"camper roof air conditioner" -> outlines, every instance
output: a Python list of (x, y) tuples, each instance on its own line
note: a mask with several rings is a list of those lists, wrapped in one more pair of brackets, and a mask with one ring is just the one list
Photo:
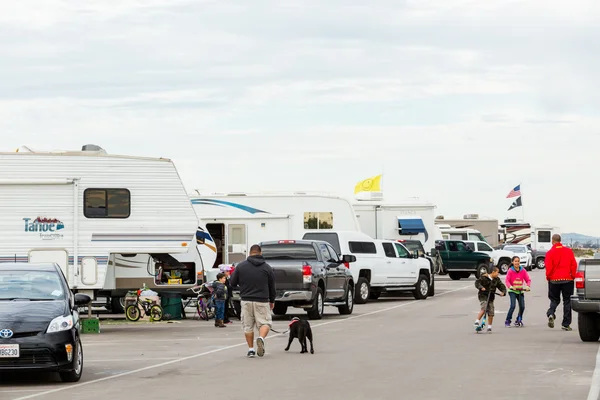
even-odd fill
[(97, 145), (92, 144), (82, 145), (82, 151), (89, 151), (100, 152), (106, 154), (106, 151), (101, 147)]
[(383, 200), (383, 193), (381, 192), (360, 192), (355, 196), (358, 201), (379, 201)]
[(468, 214), (464, 215), (463, 219), (479, 219), (479, 215), (477, 214)]

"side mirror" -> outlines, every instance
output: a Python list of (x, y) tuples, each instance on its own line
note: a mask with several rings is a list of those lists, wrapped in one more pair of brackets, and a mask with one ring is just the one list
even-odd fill
[(412, 253), (412, 258), (417, 259), (419, 258), (419, 254), (417, 250), (414, 250)]
[(74, 303), (76, 307), (84, 306), (92, 302), (91, 298), (88, 295), (77, 293), (74, 297)]
[(356, 262), (356, 257), (353, 255), (343, 255), (342, 260), (345, 263), (351, 263)]

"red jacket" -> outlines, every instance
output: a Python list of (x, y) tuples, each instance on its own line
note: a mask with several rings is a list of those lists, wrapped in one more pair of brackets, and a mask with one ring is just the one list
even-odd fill
[(545, 258), (546, 274), (547, 281), (571, 281), (575, 279), (577, 268), (577, 263), (573, 251), (569, 248), (565, 247), (560, 243), (556, 243), (547, 253)]

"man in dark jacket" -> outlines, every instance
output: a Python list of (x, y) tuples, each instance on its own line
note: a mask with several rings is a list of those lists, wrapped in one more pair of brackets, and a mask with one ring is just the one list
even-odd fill
[[(275, 279), (273, 269), (265, 262), (260, 246), (254, 244), (250, 249), (250, 255), (247, 260), (238, 264), (231, 278), (231, 287), (239, 286), (241, 299), (241, 322), (249, 348), (247, 356), (252, 358), (256, 354), (261, 358), (265, 352), (265, 339), (272, 326), (271, 310), (273, 309), (276, 295), (275, 288)], [(256, 341), (257, 351), (254, 350), (254, 332), (256, 326), (259, 331), (259, 337)]]
[(546, 271), (546, 276), (548, 283), (548, 295), (550, 302), (550, 306), (547, 312), (548, 324), (549, 328), (554, 328), (554, 322), (556, 318), (555, 312), (560, 302), (560, 297), (562, 293), (563, 311), (562, 329), (568, 331), (573, 331), (570, 326), (572, 319), (572, 313), (570, 297), (574, 292), (574, 281), (577, 270), (577, 262), (572, 250), (562, 245), (559, 233), (552, 236), (552, 243), (553, 247), (546, 253), (545, 261)]

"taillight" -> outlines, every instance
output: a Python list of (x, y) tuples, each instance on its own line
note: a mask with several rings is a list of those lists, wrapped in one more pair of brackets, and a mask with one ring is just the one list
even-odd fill
[(343, 263), (345, 267), (349, 269), (350, 267), (350, 263), (346, 262)]
[(281, 240), (277, 242), (280, 244), (294, 244), (295, 242), (295, 240)]
[(583, 271), (578, 271), (576, 274), (575, 281), (574, 279), (575, 283), (577, 289), (585, 289), (585, 272)]
[(304, 261), (302, 268), (303, 282), (306, 283), (311, 283), (312, 281), (312, 266), (305, 262)]

